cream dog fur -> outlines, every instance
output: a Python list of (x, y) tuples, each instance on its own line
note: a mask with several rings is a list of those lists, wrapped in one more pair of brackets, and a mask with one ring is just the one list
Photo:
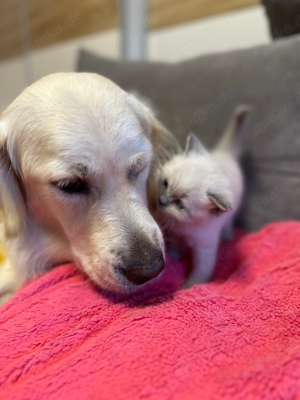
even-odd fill
[(0, 122), (0, 181), (1, 205), (5, 230), (5, 239), (13, 271), (8, 272), (7, 268), (0, 268), (0, 295), (17, 290), (24, 282), (58, 264), (73, 262), (101, 287), (111, 291), (129, 291), (158, 275), (164, 267), (164, 244), (160, 229), (148, 211), (146, 186), (149, 174), (166, 155), (166, 149), (171, 149), (174, 145), (173, 137), (156, 119), (148, 108), (107, 79), (96, 74), (80, 73), (58, 73), (43, 78), (24, 90), (2, 115)]

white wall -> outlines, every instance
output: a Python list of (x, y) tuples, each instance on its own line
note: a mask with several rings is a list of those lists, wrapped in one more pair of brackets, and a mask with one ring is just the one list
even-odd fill
[[(210, 53), (244, 48), (268, 43), (271, 41), (263, 6), (255, 6), (224, 14), (149, 32), (148, 51), (148, 59), (169, 62), (174, 62)], [(119, 48), (119, 33), (116, 29), (86, 36), (39, 49), (37, 45), (33, 44), (30, 50), (24, 56), (0, 63), (0, 112), (32, 81), (48, 74), (61, 71), (71, 71), (75, 70), (78, 49), (84, 47), (100, 54), (114, 58), (118, 58), (120, 53)], [(155, 14), (150, 17), (155, 18)]]

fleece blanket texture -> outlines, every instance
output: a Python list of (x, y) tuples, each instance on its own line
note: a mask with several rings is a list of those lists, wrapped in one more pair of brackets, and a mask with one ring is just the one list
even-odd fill
[(300, 398), (300, 251), (300, 222), (274, 223), (258, 233), (241, 235), (221, 248), (216, 272), (212, 282), (185, 290), (176, 290), (184, 278), (184, 263), (168, 262), (162, 277), (147, 287), (146, 292), (120, 296), (109, 294), (97, 289), (72, 265), (63, 265), (28, 283), (0, 311), (0, 399), (10, 400), (77, 399), (188, 399), (242, 399), (292, 400)]

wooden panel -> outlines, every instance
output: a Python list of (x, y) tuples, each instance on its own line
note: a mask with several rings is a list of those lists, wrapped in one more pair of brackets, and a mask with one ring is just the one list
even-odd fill
[[(25, 49), (25, 54), (29, 54), (44, 46), (56, 43), (57, 42), (111, 28), (116, 26), (118, 21), (117, 10), (117, 0), (28, 0), (28, 10), (29, 14), (31, 42)], [(19, 33), (17, 0), (0, 0), (0, 60), (20, 55), (21, 53), (20, 35)]]
[[(118, 22), (118, 0), (28, 0), (28, 8), (30, 24), (31, 43), (25, 48), (25, 54), (29, 54), (44, 46), (72, 38), (115, 27)], [(215, 14), (223, 13), (238, 8), (259, 4), (260, 0), (149, 0), (149, 21), (150, 29), (155, 29)], [(0, 61), (9, 58), (22, 54), (20, 40), (17, 2), (23, 0), (0, 0)]]
[(18, 16), (16, 2), (15, 0), (0, 0), (0, 59), (10, 58), (14, 56), (19, 55), (21, 51), (21, 47), (18, 20)]
[(213, 15), (227, 12), (232, 10), (255, 5), (260, 4), (260, 0), (150, 0), (150, 11), (154, 13), (156, 18), (151, 19), (150, 26), (152, 28), (160, 28), (166, 26), (184, 22), (191, 20)]
[(114, 27), (117, 25), (117, 2), (114, 0), (39, 0), (28, 0), (31, 30), (32, 42), (39, 42), (43, 36), (47, 37), (49, 42), (53, 43), (60, 41)]

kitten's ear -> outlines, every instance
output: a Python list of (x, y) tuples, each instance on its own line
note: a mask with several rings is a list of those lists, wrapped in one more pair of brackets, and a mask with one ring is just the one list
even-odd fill
[(195, 153), (199, 155), (209, 155), (209, 154), (200, 141), (194, 134), (190, 133), (188, 137), (187, 136), (187, 141), (186, 145), (185, 154), (187, 155), (190, 153)]
[(233, 200), (232, 195), (229, 191), (223, 190), (217, 190), (215, 191), (209, 191), (207, 194), (211, 202), (212, 206), (211, 210), (210, 211), (211, 214), (218, 214), (222, 212), (225, 212), (230, 211), (233, 207)]

